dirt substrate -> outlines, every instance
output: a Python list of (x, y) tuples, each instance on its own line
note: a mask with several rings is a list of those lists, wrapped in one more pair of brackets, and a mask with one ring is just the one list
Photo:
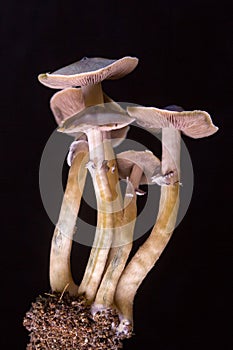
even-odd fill
[(63, 295), (56, 293), (54, 294), (46, 294), (37, 298), (32, 304), (31, 308), (26, 314), (23, 323), (26, 328), (30, 333), (30, 342), (27, 347), (27, 350), (40, 350), (44, 349), (69, 350), (89, 350), (93, 349), (98, 350), (104, 349), (115, 350), (122, 348), (122, 341), (132, 336), (132, 329), (128, 328), (123, 334), (116, 331), (119, 324), (119, 319), (115, 310), (111, 309), (105, 310), (92, 315), (90, 307), (83, 297), (71, 297), (67, 292)]

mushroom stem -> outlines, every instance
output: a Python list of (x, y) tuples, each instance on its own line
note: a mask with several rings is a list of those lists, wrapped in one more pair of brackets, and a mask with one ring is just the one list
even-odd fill
[(161, 187), (161, 193), (159, 206), (159, 210), (156, 222), (152, 230), (150, 235), (144, 243), (138, 250), (129, 263), (120, 278), (115, 295), (115, 301), (121, 316), (121, 323), (118, 330), (124, 329), (124, 325), (129, 323), (133, 324), (133, 303), (135, 295), (141, 283), (159, 258), (166, 246), (174, 230), (179, 206), (179, 179), (177, 175), (175, 177), (175, 181), (166, 183), (167, 179), (167, 171), (176, 174), (180, 173), (179, 167), (180, 159), (180, 132), (172, 128), (167, 128), (162, 130), (162, 168), (165, 173), (163, 173), (165, 182)]
[(107, 175), (113, 199), (113, 212), (115, 213), (122, 209), (122, 196), (119, 182), (119, 178), (117, 165), (115, 153), (113, 149), (112, 144), (111, 133), (109, 132), (104, 132), (104, 141), (105, 159), (107, 160), (107, 164), (109, 169), (107, 173)]
[(102, 167), (103, 164), (105, 160), (105, 156), (103, 144), (103, 137), (102, 133), (99, 129), (98, 127), (92, 127), (87, 130), (86, 133), (88, 139), (89, 149), (89, 156), (90, 160), (89, 165), (92, 170), (90, 175), (95, 174), (95, 170), (99, 171)]
[(85, 107), (88, 107), (104, 103), (103, 91), (102, 90), (102, 84), (100, 83), (96, 83), (98, 84), (94, 84), (86, 85), (81, 87), (82, 92), (85, 103)]
[(131, 172), (129, 181), (132, 183), (134, 190), (136, 190), (139, 186), (141, 178), (143, 174), (143, 169), (142, 169), (136, 164), (134, 164), (134, 165)]
[(115, 292), (118, 282), (127, 261), (130, 252), (132, 248), (133, 235), (136, 217), (137, 215), (136, 194), (135, 190), (139, 185), (143, 171), (140, 167), (135, 164), (133, 168), (129, 179), (127, 185), (123, 211), (116, 213), (116, 223), (114, 239), (114, 245), (111, 249), (109, 256), (107, 269), (106, 270), (97, 293), (95, 304), (99, 306), (102, 305), (109, 307), (113, 305)]
[(92, 177), (97, 203), (97, 208), (98, 212), (96, 232), (95, 237), (88, 262), (86, 268), (79, 290), (79, 295), (84, 294), (89, 302), (93, 302), (104, 270), (112, 240), (114, 225), (113, 227), (112, 208), (112, 194), (108, 182), (103, 141), (102, 132), (97, 128), (91, 128), (93, 129), (88, 129), (86, 133), (88, 138), (89, 146), (90, 161), (87, 165), (88, 168)]
[(161, 161), (162, 167), (162, 175), (164, 175), (171, 174), (173, 171), (173, 183), (180, 180), (180, 136), (180, 131), (176, 129), (172, 128), (163, 128), (162, 131), (162, 163)]
[(114, 234), (113, 239), (112, 246), (109, 253), (108, 259), (105, 271), (111, 262), (115, 255), (115, 246), (118, 246), (119, 234), (120, 236), (119, 228), (117, 228), (119, 222), (121, 222), (123, 215), (123, 201), (122, 194), (120, 186), (118, 169), (115, 154), (112, 145), (111, 135), (109, 133), (105, 133), (105, 140), (104, 144), (105, 150), (105, 156), (108, 161), (108, 167), (109, 169), (107, 173), (109, 183), (113, 201), (113, 210), (112, 214), (114, 225)]
[(67, 290), (71, 295), (77, 294), (78, 287), (73, 280), (70, 265), (70, 257), (73, 239), (73, 235), (75, 232), (75, 227), (86, 177), (85, 159), (88, 152), (88, 148), (86, 145), (86, 149), (79, 152), (73, 161), (69, 173), (65, 192), (58, 221), (54, 233), (51, 245), (50, 260), (50, 283), (52, 291), (63, 292), (64, 288), (68, 285)]

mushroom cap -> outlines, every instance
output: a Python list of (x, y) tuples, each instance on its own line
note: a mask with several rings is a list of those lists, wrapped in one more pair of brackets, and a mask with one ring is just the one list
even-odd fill
[(167, 110), (180, 112), (184, 111), (183, 107), (176, 105), (171, 105), (167, 106), (163, 109)]
[(124, 112), (121, 113), (111, 108), (111, 103), (93, 106), (87, 108), (79, 113), (65, 120), (64, 121), (58, 131), (74, 135), (80, 132), (86, 132), (88, 128), (92, 128), (99, 127), (103, 131), (110, 131), (119, 129), (125, 127), (134, 121), (135, 119), (130, 117)]
[[(74, 115), (80, 112), (85, 109), (85, 105), (83, 96), (81, 88), (66, 88), (54, 94), (50, 100), (50, 106), (56, 121), (60, 127), (64, 121)], [(129, 130), (128, 126), (116, 130), (112, 130), (111, 134), (112, 146), (116, 147), (120, 145), (126, 137)], [(103, 93), (104, 97), (104, 103), (111, 103), (111, 108), (121, 113), (125, 113), (124, 109), (116, 102), (111, 99), (110, 97)], [(75, 135), (76, 139), (80, 139), (81, 138), (85, 139), (87, 137), (81, 132)]]
[(127, 56), (120, 59), (109, 59), (98, 57), (89, 58), (85, 57), (78, 61), (55, 71), (51, 73), (40, 74), (38, 77), (39, 81), (46, 86), (57, 89), (63, 89), (69, 87), (83, 86), (100, 83), (102, 81), (106, 79), (112, 80), (121, 78), (130, 73), (136, 67), (138, 63), (138, 59), (134, 57)]
[(80, 88), (66, 88), (66, 89), (59, 91), (53, 95), (51, 99), (50, 100), (50, 107), (52, 111), (56, 121), (59, 126), (62, 122), (68, 118), (81, 111), (85, 108), (85, 104), (82, 92)]
[(161, 163), (159, 159), (150, 151), (146, 150), (147, 151), (140, 151), (130, 150), (119, 153), (116, 157), (118, 168), (119, 177), (122, 179), (125, 179), (130, 176), (132, 169), (135, 164), (139, 166), (143, 170), (143, 174), (141, 178), (140, 184), (153, 184), (151, 177), (157, 175), (161, 170)]
[(127, 111), (129, 115), (135, 118), (137, 124), (149, 130), (157, 131), (162, 128), (174, 128), (181, 131), (186, 135), (193, 138), (200, 138), (209, 136), (215, 133), (219, 129), (212, 122), (210, 115), (207, 112), (199, 110), (189, 111), (180, 111), (164, 109), (160, 109), (153, 107), (146, 107), (136, 106), (134, 107), (128, 107)]
[[(82, 92), (81, 88), (66, 88), (59, 91), (54, 94), (50, 100), (50, 107), (52, 111), (58, 125), (61, 125), (63, 121), (85, 109), (85, 103)], [(111, 103), (111, 108), (121, 113), (125, 113), (125, 111), (118, 103), (113, 100), (107, 95), (103, 92), (104, 103)]]

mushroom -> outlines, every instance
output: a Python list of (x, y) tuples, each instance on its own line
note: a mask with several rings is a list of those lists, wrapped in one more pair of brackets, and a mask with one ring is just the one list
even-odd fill
[(91, 302), (94, 298), (104, 269), (108, 254), (112, 241), (114, 226), (112, 211), (112, 193), (110, 189), (107, 173), (109, 169), (106, 165), (105, 157), (105, 153), (103, 141), (103, 132), (107, 131), (116, 130), (126, 126), (135, 120), (124, 113), (120, 113), (110, 109), (111, 103), (106, 105), (87, 108), (78, 114), (66, 119), (58, 130), (59, 131), (74, 135), (77, 133), (82, 132), (86, 134), (89, 146), (89, 161), (87, 165), (93, 180), (94, 189), (96, 194), (98, 214), (96, 233), (92, 250), (90, 256), (79, 290), (79, 294), (85, 294), (87, 300)]
[[(121, 323), (118, 330), (124, 332), (126, 326), (133, 323), (133, 301), (138, 288), (148, 273), (154, 265), (162, 253), (170, 238), (175, 227), (179, 203), (180, 165), (180, 144), (181, 132), (188, 136), (195, 138), (205, 137), (213, 134), (219, 129), (214, 126), (208, 113), (204, 111), (174, 111), (174, 106), (170, 109), (161, 109), (150, 107), (128, 107), (127, 110), (130, 116), (134, 117), (139, 125), (151, 130), (162, 129), (162, 176), (160, 176), (161, 192), (158, 216), (150, 235), (143, 245), (142, 245), (126, 267), (122, 274), (118, 284), (115, 296), (115, 301), (121, 315)], [(151, 181), (157, 182), (158, 178), (155, 174)]]
[(63, 199), (58, 221), (54, 233), (51, 245), (50, 258), (50, 284), (53, 292), (54, 291), (62, 293), (65, 289), (72, 295), (76, 295), (78, 291), (78, 286), (74, 283), (70, 267), (70, 256), (77, 216), (79, 211), (82, 194), (86, 176), (86, 170), (85, 165), (87, 161), (88, 149), (88, 142), (80, 139), (77, 144), (77, 150), (76, 157), (69, 171), (66, 188)]
[(139, 185), (152, 183), (149, 179), (159, 171), (160, 171), (160, 160), (149, 151), (140, 151), (128, 150), (117, 155), (117, 165), (120, 178), (127, 180), (127, 184), (123, 212), (118, 212), (116, 230), (113, 241), (108, 260), (107, 267), (98, 290), (92, 310), (93, 309), (95, 312), (104, 307), (112, 307), (114, 302), (114, 296), (117, 284), (124, 268), (132, 247), (133, 234), (137, 213), (136, 194), (142, 194), (139, 189)]
[(136, 171), (135, 165), (143, 172), (139, 177), (139, 182), (137, 177), (133, 176), (131, 181), (134, 185), (134, 189), (138, 190), (136, 184), (140, 185), (149, 184), (153, 184), (151, 179), (155, 174), (159, 174), (161, 170), (160, 167), (160, 160), (154, 156), (152, 152), (148, 150), (142, 151), (129, 150), (124, 152), (117, 154), (117, 159), (118, 169), (119, 175), (121, 179), (127, 179), (130, 175), (132, 171)]

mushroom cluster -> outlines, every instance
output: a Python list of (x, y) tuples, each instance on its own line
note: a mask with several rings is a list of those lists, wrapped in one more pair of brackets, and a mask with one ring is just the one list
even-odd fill
[[(208, 113), (204, 111), (184, 111), (180, 106), (169, 106), (163, 109), (129, 105), (125, 110), (102, 91), (102, 81), (106, 79), (119, 79), (133, 71), (138, 63), (138, 58), (126, 56), (120, 59), (89, 58), (85, 57), (79, 61), (53, 72), (39, 75), (39, 81), (46, 86), (58, 90), (50, 100), (50, 106), (58, 126), (58, 131), (74, 137), (66, 159), (70, 167), (66, 187), (60, 212), (51, 243), (50, 262), (50, 280), (51, 292), (37, 299), (26, 314), (24, 320), (24, 325), (30, 333), (30, 342), (27, 349), (118, 349), (122, 347), (122, 340), (132, 336), (133, 328), (133, 304), (135, 295), (140, 285), (160, 256), (174, 231), (179, 207), (179, 190), (181, 182), (180, 165), (181, 133), (194, 138), (201, 138), (214, 134), (218, 128), (214, 126)], [(97, 209), (97, 219), (95, 235), (89, 258), (80, 285), (75, 284), (71, 271), (70, 260), (73, 238), (88, 170), (91, 176), (96, 197)], [(160, 190), (160, 201), (156, 221), (149, 236), (129, 261), (130, 253), (132, 249), (137, 212), (138, 197), (145, 194), (140, 185), (157, 185)], [(139, 151), (128, 149), (118, 154), (115, 153), (115, 148), (124, 141), (132, 122), (153, 133), (161, 132), (162, 156), (160, 161), (150, 150)], [(119, 180), (125, 181), (127, 188), (123, 192)]]

